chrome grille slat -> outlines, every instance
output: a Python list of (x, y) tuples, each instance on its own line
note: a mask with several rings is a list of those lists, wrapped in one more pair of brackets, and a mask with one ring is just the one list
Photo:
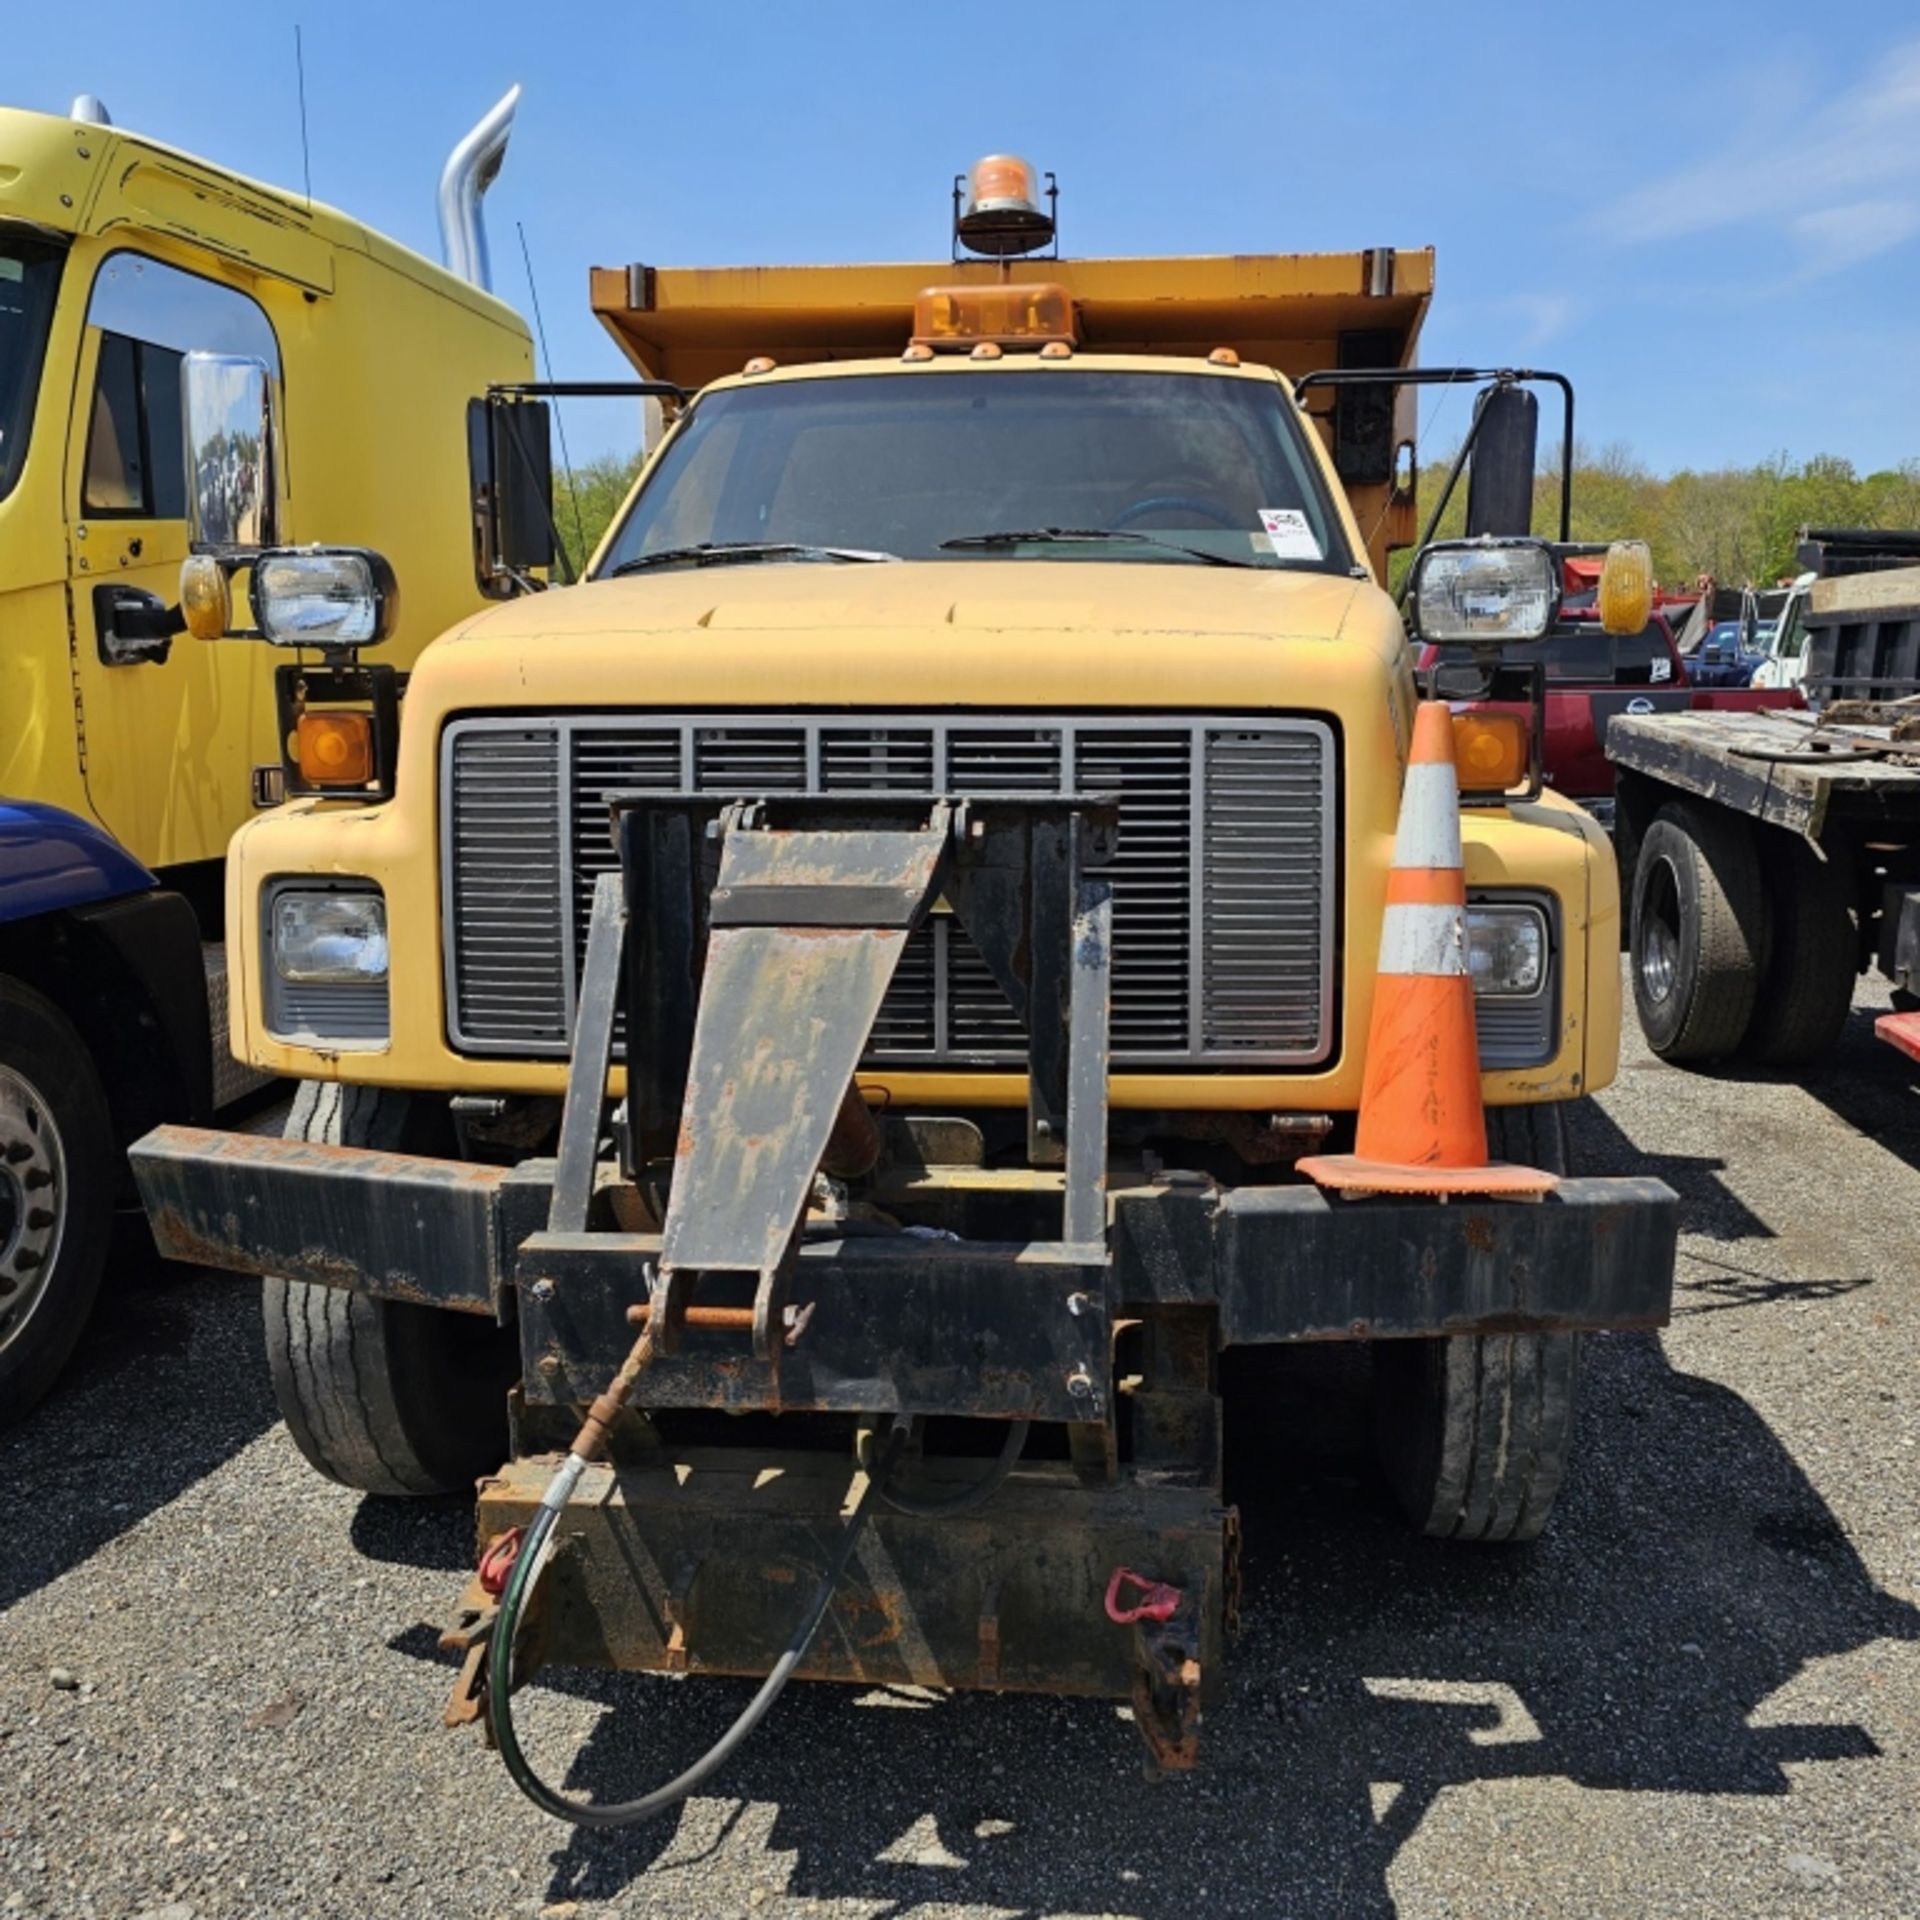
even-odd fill
[[(1307, 1066), (1329, 1058), (1333, 1042), (1335, 759), (1331, 728), (1310, 719), (1227, 721), (1177, 716), (1006, 720), (853, 714), (802, 722), (727, 715), (576, 715), (538, 723), (488, 717), (453, 722), (447, 732), (443, 788), (451, 1041), (470, 1053), (564, 1055), (595, 877), (615, 865), (606, 801), (617, 791), (974, 793), (1109, 790), (1119, 795), (1121, 834), (1114, 864), (1113, 1054), (1120, 1065)], [(1025, 1054), (1022, 1027), (974, 945), (952, 917), (938, 913), (911, 940), (876, 1026), (869, 1058), (878, 1065), (1017, 1065)]]

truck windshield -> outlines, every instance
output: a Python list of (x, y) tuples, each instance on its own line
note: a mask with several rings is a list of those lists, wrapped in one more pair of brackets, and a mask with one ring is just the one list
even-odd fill
[(603, 577), (660, 553), (663, 565), (700, 563), (700, 548), (841, 548), (904, 559), (1094, 560), (1189, 565), (1210, 561), (1346, 573), (1353, 562), (1331, 499), (1279, 384), (1201, 374), (1035, 369), (833, 376), (724, 390), (696, 403), (618, 529), (599, 571)]
[(24, 465), (29, 433), (65, 249), (58, 241), (0, 230), (0, 500), (13, 491)]

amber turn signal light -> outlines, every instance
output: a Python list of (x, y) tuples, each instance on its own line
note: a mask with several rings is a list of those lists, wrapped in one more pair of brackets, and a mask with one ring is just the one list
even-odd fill
[(227, 575), (216, 558), (209, 554), (194, 554), (183, 562), (180, 575), (180, 602), (186, 630), (200, 640), (222, 639), (232, 628), (231, 596)]
[(372, 715), (355, 711), (308, 711), (297, 718), (295, 732), (295, 758), (301, 778), (311, 787), (361, 788), (370, 785), (375, 775)]
[(1530, 728), (1525, 718), (1515, 713), (1464, 711), (1453, 714), (1455, 756), (1461, 791), (1473, 793), (1505, 792), (1521, 784), (1527, 778), (1530, 762)]

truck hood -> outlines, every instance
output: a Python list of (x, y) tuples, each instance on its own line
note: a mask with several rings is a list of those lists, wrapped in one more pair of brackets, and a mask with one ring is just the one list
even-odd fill
[(1287, 691), (1289, 680), (1347, 679), (1336, 663), (1357, 646), (1362, 678), (1397, 670), (1405, 645), (1391, 602), (1368, 583), (1331, 575), (1179, 565), (982, 561), (857, 565), (767, 564), (632, 577), (526, 597), (478, 616), (427, 651), (414, 675), (409, 704), (455, 708), (574, 705), (799, 705), (1184, 706), (1229, 699), (1291, 704), (1308, 696)]

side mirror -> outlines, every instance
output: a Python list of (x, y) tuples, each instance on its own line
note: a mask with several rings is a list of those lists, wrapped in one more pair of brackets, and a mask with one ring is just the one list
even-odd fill
[(1479, 405), (1469, 467), (1466, 530), (1468, 536), (1528, 536), (1531, 530), (1538, 430), (1538, 401), (1529, 388), (1502, 384), (1486, 390)]
[(1482, 539), (1433, 543), (1417, 554), (1408, 587), (1413, 630), (1422, 642), (1492, 647), (1539, 641), (1548, 632), (1559, 604), (1559, 578), (1552, 552), (1544, 542), (1530, 539)]
[(240, 356), (191, 351), (183, 357), (181, 375), (190, 541), (195, 552), (246, 554), (274, 545), (280, 531), (276, 473), (277, 421), (273, 375), (265, 360)]
[(552, 499), (551, 410), (545, 401), (495, 395), (468, 403), (468, 436), (477, 577), (483, 591), (498, 598), (510, 595), (524, 584), (518, 577), (537, 569), (551, 569), (556, 556)]

